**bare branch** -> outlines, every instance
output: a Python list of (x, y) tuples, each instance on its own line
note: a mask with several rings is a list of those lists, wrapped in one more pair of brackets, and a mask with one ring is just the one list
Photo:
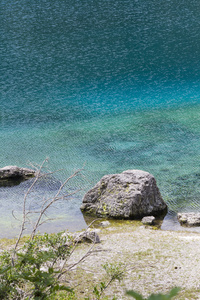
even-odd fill
[(47, 219), (40, 223), (39, 226), (40, 226), (48, 222), (48, 221), (52, 221), (56, 219), (54, 218), (47, 218)]
[(13, 216), (15, 220), (20, 221), (15, 215), (14, 212), (14, 210), (12, 210), (12, 216)]
[[(85, 259), (92, 253), (92, 249), (94, 248), (95, 242), (95, 240), (92, 244), (92, 245), (83, 256), (76, 262), (71, 265), (65, 270), (64, 269), (65, 265), (66, 266), (67, 259), (65, 260), (61, 269), (57, 278), (59, 279), (60, 277), (72, 269), (77, 265), (81, 263)], [(70, 252), (70, 256), (72, 255), (77, 246), (78, 242), (79, 241), (77, 241), (71, 253)]]
[[(89, 249), (84, 256), (80, 257), (82, 258), (77, 261), (77, 262), (73, 264), (69, 267), (68, 268), (67, 270), (63, 271), (63, 270), (66, 265), (67, 259), (65, 260), (58, 276), (58, 279), (65, 273), (69, 271), (71, 269), (77, 265), (85, 259), (93, 252), (92, 249), (93, 249), (96, 242), (96, 237), (95, 239), (92, 244), (92, 245)], [(69, 257), (71, 257), (75, 250), (77, 246), (78, 242), (78, 240), (77, 240), (71, 252)], [(96, 219), (92, 221), (88, 226), (84, 232), (87, 233), (88, 230), (94, 222), (95, 222), (99, 219)]]
[(23, 206), (23, 220), (21, 226), (20, 232), (14, 248), (13, 256), (12, 261), (13, 266), (14, 264), (14, 257), (16, 253), (17, 248), (20, 240), (25, 229), (26, 218), (27, 216), (26, 210), (26, 206), (27, 198), (33, 188), (38, 180), (40, 176), (41, 171), (43, 166), (47, 160), (48, 159), (45, 159), (39, 169), (33, 182), (27, 191), (24, 197)]
[[(54, 203), (64, 197), (59, 196), (61, 192), (64, 187), (69, 181), (70, 180), (75, 177), (80, 173), (81, 169), (80, 169), (76, 171), (69, 177), (68, 177), (60, 187), (57, 193), (56, 194), (48, 204), (47, 201), (44, 203), (47, 203), (46, 206), (43, 207), (40, 212), (37, 221), (35, 223), (33, 230), (31, 234), (31, 238), (29, 239), (33, 240), (37, 230), (38, 226), (40, 226), (41, 222), (41, 220), (44, 214), (49, 208)], [(73, 192), (72, 194), (74, 194)]]

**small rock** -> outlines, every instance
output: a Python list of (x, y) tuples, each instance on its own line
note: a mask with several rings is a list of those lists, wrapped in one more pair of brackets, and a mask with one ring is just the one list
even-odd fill
[(100, 239), (98, 234), (97, 234), (96, 230), (91, 231), (89, 230), (90, 231), (85, 231), (77, 234), (76, 232), (74, 241), (79, 243), (84, 242), (96, 243), (100, 243)]
[(111, 225), (109, 221), (102, 221), (99, 225), (103, 227), (107, 227)]
[(40, 271), (44, 272), (48, 272), (48, 269), (50, 269), (46, 266), (41, 266), (40, 269)]
[(147, 217), (143, 217), (141, 221), (144, 225), (153, 225), (155, 220), (155, 217), (153, 216), (145, 216)]
[(188, 227), (196, 226), (200, 226), (200, 213), (194, 213), (190, 212), (192, 213), (178, 213), (177, 215), (178, 221), (179, 221), (181, 225), (190, 226)]

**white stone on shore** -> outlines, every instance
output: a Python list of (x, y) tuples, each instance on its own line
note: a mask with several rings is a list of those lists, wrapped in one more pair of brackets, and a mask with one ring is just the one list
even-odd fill
[(155, 220), (155, 217), (153, 216), (145, 216), (147, 217), (143, 217), (141, 221), (144, 225), (153, 225)]
[(108, 221), (102, 221), (100, 224), (100, 226), (105, 227), (107, 227), (111, 225), (112, 224)]

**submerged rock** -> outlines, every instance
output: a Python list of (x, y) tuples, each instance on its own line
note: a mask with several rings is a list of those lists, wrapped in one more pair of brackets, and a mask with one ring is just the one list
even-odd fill
[(178, 213), (177, 216), (178, 220), (181, 225), (190, 226), (188, 227), (196, 226), (200, 226), (200, 213), (195, 213), (191, 212), (189, 213)]
[(136, 219), (151, 215), (152, 216), (160, 215), (166, 213), (167, 209), (167, 205), (163, 200), (157, 186), (155, 178), (150, 173), (139, 170), (128, 170), (118, 174), (105, 175), (92, 189), (88, 191), (84, 197), (81, 209), (84, 212), (102, 217), (108, 217), (126, 219)]
[(20, 168), (16, 166), (5, 166), (7, 167), (0, 168), (0, 182), (5, 181), (10, 181), (15, 182), (26, 180), (30, 178), (35, 176), (36, 172), (36, 171), (26, 168)]

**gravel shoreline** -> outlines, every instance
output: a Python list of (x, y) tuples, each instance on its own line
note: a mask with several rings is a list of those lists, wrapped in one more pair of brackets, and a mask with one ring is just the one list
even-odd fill
[[(79, 278), (78, 274), (82, 273), (82, 284), (78, 283), (77, 292), (80, 293), (80, 300), (92, 293), (89, 286), (93, 286), (105, 277), (102, 267), (106, 262), (121, 263), (125, 266), (126, 272), (124, 279), (119, 283), (117, 282), (109, 288), (106, 292), (110, 300), (111, 295), (117, 295), (117, 299), (132, 299), (125, 295), (125, 290), (132, 289), (146, 296), (152, 293), (167, 292), (172, 288), (176, 286), (180, 287), (181, 291), (175, 299), (200, 299), (200, 234), (195, 232), (181, 231), (169, 231), (157, 230), (152, 227), (128, 222), (117, 226), (113, 225), (103, 229), (99, 233), (101, 243), (95, 245), (93, 253), (82, 263), (74, 270), (74, 275), (70, 278), (78, 282)], [(85, 244), (78, 248), (73, 257), (74, 261), (84, 253), (89, 247)]]

